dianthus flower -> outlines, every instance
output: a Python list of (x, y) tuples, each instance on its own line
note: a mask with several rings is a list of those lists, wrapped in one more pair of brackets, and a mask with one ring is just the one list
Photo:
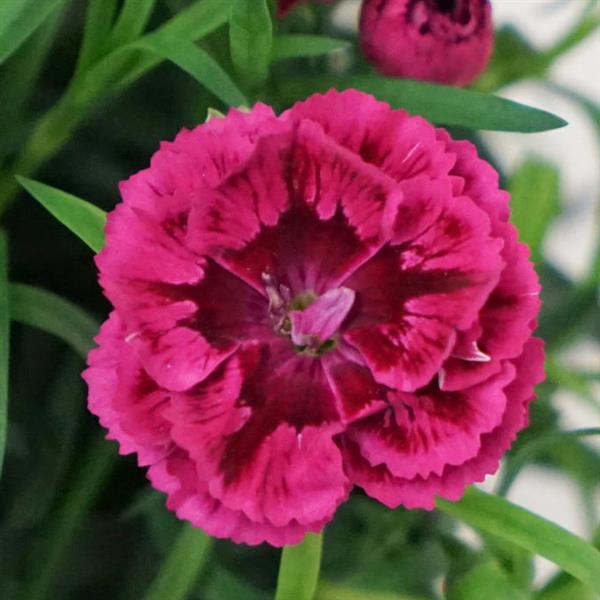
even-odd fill
[(381, 72), (387, 75), (404, 77), (457, 85), (466, 85), (475, 79), (484, 69), (489, 61), (493, 44), (493, 26), (489, 0), (365, 0), (362, 9), (360, 27), (361, 46), (365, 54)]
[(435, 496), (458, 499), (465, 487), (497, 469), (499, 459), (526, 421), (534, 384), (542, 379), (543, 348), (532, 332), (539, 306), (537, 277), (509, 219), (508, 195), (498, 189), (498, 176), (468, 142), (454, 141), (445, 131), (358, 91), (314, 95), (277, 117), (269, 107), (258, 103), (248, 114), (235, 109), (161, 145), (148, 167), (121, 184), (122, 201), (108, 217), (105, 248), (97, 257), (101, 284), (115, 309), (99, 333), (85, 376), (90, 388), (89, 406), (124, 453), (136, 453), (154, 487), (168, 494), (167, 507), (210, 534), (253, 545), (265, 541), (277, 546), (298, 542), (307, 531), (320, 531), (355, 485), (388, 506), (433, 509)]

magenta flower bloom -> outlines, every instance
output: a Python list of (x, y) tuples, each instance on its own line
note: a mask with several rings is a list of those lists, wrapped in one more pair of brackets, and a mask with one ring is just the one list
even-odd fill
[(124, 453), (136, 453), (154, 487), (168, 494), (167, 507), (210, 534), (253, 545), (265, 541), (277, 546), (298, 542), (307, 531), (320, 531), (355, 485), (388, 506), (433, 509), (435, 496), (458, 499), (467, 485), (496, 470), (501, 456), (526, 422), (534, 385), (544, 377), (542, 341), (531, 337), (539, 307), (537, 278), (509, 220), (508, 195), (498, 189), (497, 175), (468, 142), (455, 141), (444, 131), (358, 91), (332, 92), (310, 98), (277, 117), (268, 106), (257, 104), (249, 114), (231, 110), (226, 118), (212, 120), (161, 145), (150, 166), (121, 184), (123, 202), (109, 215), (105, 248), (97, 257), (101, 284), (115, 309), (99, 333), (85, 376), (90, 388), (89, 406)]
[(493, 45), (493, 27), (489, 0), (363, 0), (360, 28), (362, 49), (371, 62), (384, 74), (456, 85), (467, 85), (484, 70), (490, 58)]

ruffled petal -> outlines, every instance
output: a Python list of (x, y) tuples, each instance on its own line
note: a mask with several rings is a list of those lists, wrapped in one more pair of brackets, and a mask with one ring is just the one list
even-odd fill
[[(359, 159), (327, 137), (317, 124), (306, 122), (299, 125), (295, 132), (291, 152), (287, 154), (281, 149), (292, 142), (285, 136), (264, 140), (244, 166), (220, 185), (202, 206), (194, 209), (190, 218), (189, 243), (197, 252), (206, 253), (221, 265), (258, 290), (264, 291), (263, 279), (266, 274), (290, 289), (293, 295), (309, 291), (321, 294), (326, 292), (372, 256), (390, 237), (402, 192), (395, 182)], [(295, 165), (292, 174), (289, 164)]]
[(108, 431), (107, 438), (118, 441), (121, 454), (137, 453), (139, 465), (148, 465), (161, 459), (170, 451), (171, 439), (168, 433), (169, 424), (162, 416), (161, 410), (168, 401), (169, 393), (158, 388), (141, 368), (135, 354), (124, 342), (124, 328), (117, 315), (114, 311), (103, 325), (96, 339), (98, 347), (90, 352), (88, 359), (88, 369), (82, 374), (89, 387), (88, 409), (99, 418), (100, 422)]
[(359, 445), (346, 437), (341, 437), (346, 471), (351, 480), (368, 494), (391, 508), (401, 505), (410, 508), (433, 510), (436, 496), (457, 501), (462, 495), (467, 485), (482, 481), (486, 475), (494, 473), (498, 468), (501, 456), (509, 449), (517, 434), (527, 423), (528, 407), (534, 396), (534, 386), (544, 379), (544, 359), (543, 342), (535, 337), (526, 343), (522, 356), (511, 361), (516, 370), (515, 378), (505, 387), (506, 407), (500, 424), (490, 432), (481, 436), (481, 448), (476, 456), (460, 465), (446, 467), (441, 475), (433, 474), (426, 478), (418, 476), (412, 479), (407, 479), (393, 476), (385, 465), (372, 466), (361, 453)]
[(481, 385), (458, 392), (443, 392), (435, 383), (414, 393), (388, 393), (389, 408), (379, 413), (351, 425), (345, 435), (359, 445), (361, 455), (373, 466), (384, 464), (393, 476), (409, 479), (419, 476), (425, 478), (433, 474), (440, 475), (447, 466), (462, 464), (477, 455), (480, 449), (482, 435), (493, 430), (501, 421), (506, 405), (506, 397), (502, 389), (514, 378), (514, 369), (509, 365), (505, 365), (503, 372)]
[(373, 96), (354, 90), (339, 91), (331, 89), (327, 94), (316, 94), (296, 104), (282, 115), (282, 119), (301, 120), (307, 119), (319, 124), (328, 136), (366, 162), (373, 165), (395, 180), (400, 181), (423, 175), (433, 178), (442, 177), (449, 172), (455, 161), (454, 153), (448, 151), (445, 143), (437, 137), (436, 128), (420, 117), (414, 117), (402, 110), (393, 110), (387, 103), (376, 100)]
[(198, 477), (206, 481), (208, 492), (230, 510), (241, 511), (252, 521), (284, 526), (293, 521), (306, 524), (328, 518), (349, 492), (349, 485), (343, 471), (340, 452), (331, 438), (339, 429), (335, 403), (318, 361), (311, 357), (291, 356), (284, 362), (281, 357), (290, 352), (288, 346), (281, 343), (281, 356), (261, 344), (247, 344), (203, 383), (183, 394), (176, 395), (165, 414), (172, 424), (171, 434), (177, 445), (185, 450), (198, 467)]
[(294, 521), (280, 528), (267, 521), (257, 522), (251, 520), (241, 511), (230, 510), (208, 493), (206, 483), (197, 477), (196, 467), (184, 451), (179, 450), (149, 469), (148, 476), (154, 487), (168, 495), (167, 506), (176, 513), (179, 518), (187, 520), (213, 537), (228, 538), (237, 543), (255, 545), (265, 542), (278, 547), (299, 543), (308, 531), (318, 532), (324, 527), (325, 521), (302, 525)]
[(489, 236), (490, 226), (488, 217), (465, 197), (452, 197), (449, 183), (445, 181), (429, 183), (423, 179), (404, 184), (405, 202), (400, 207), (393, 245), (383, 249), (343, 284), (357, 292), (355, 319), (348, 322), (343, 338), (359, 350), (378, 382), (400, 390), (411, 391), (427, 384), (439, 370), (454, 345), (456, 329), (466, 329), (476, 320), (479, 310), (498, 281), (503, 264), (499, 254), (503, 243)]

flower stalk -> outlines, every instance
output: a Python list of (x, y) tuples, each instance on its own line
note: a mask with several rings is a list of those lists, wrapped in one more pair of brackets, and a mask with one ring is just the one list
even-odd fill
[(319, 576), (322, 552), (323, 535), (308, 533), (302, 542), (296, 545), (284, 547), (281, 557), (275, 600), (312, 600), (315, 595)]

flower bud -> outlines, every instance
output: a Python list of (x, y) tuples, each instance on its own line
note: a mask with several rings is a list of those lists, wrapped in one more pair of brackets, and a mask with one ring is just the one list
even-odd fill
[(489, 60), (493, 45), (493, 31), (490, 0), (364, 0), (360, 24), (362, 49), (370, 61), (384, 74), (456, 85), (466, 85), (473, 81), (485, 68)]

